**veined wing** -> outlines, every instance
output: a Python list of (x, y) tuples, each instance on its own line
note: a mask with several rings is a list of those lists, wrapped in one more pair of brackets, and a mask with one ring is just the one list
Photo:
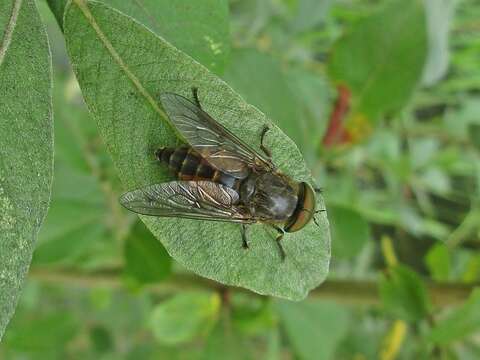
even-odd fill
[(176, 217), (194, 219), (211, 220), (231, 222), (252, 223), (256, 221), (242, 212), (237, 205), (239, 198), (238, 193), (232, 189), (221, 184), (208, 181), (173, 181), (153, 185), (125, 193), (120, 198), (120, 203), (128, 209), (139, 214), (163, 217)]
[(216, 121), (208, 114), (188, 99), (180, 95), (172, 93), (166, 93), (161, 95), (161, 102), (170, 119), (186, 140), (194, 149), (214, 167), (219, 170), (240, 179), (245, 178), (249, 172), (249, 167), (256, 167), (260, 166), (269, 167), (273, 167), (271, 163), (244, 143), (233, 134)]

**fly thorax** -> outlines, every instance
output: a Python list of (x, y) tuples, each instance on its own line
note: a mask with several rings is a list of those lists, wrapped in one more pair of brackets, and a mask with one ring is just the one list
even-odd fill
[(256, 215), (265, 219), (268, 219), (280, 221), (288, 219), (294, 213), (297, 203), (297, 192), (287, 179), (283, 176), (272, 173), (264, 173), (257, 178), (255, 184), (255, 190), (252, 201)]

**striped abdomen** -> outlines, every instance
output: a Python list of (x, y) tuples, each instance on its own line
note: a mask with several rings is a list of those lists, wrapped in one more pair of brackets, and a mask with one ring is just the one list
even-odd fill
[(181, 180), (187, 181), (192, 180), (198, 181), (201, 180), (205, 180), (217, 182), (232, 188), (238, 187), (237, 180), (233, 177), (214, 168), (192, 148), (188, 146), (181, 146), (176, 148), (161, 148), (157, 150), (155, 154), (158, 160), (168, 165), (170, 172)]

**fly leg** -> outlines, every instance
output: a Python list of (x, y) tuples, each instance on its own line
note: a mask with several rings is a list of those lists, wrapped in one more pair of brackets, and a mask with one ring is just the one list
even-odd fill
[(261, 137), (261, 142), (260, 147), (261, 149), (266, 155), (270, 160), (271, 157), (271, 152), (264, 144), (264, 138), (266, 134), (270, 129), (268, 126), (269, 125), (265, 125), (262, 130)]
[(283, 239), (285, 231), (281, 228), (273, 224), (270, 226), (278, 232), (278, 234), (275, 240), (278, 246), (280, 252), (281, 260), (284, 261), (286, 256), (286, 254), (281, 243), (282, 238)]
[(241, 224), (241, 228), (242, 242), (242, 246), (246, 251), (249, 248), (246, 235), (246, 226), (245, 224)]
[(198, 96), (198, 89), (197, 87), (193, 87), (191, 88), (193, 96), (195, 103), (196, 104), (198, 108), (202, 109)]

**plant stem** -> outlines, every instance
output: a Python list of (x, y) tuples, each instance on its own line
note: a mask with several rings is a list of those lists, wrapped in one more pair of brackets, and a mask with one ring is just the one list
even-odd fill
[[(65, 269), (60, 270), (36, 268), (32, 268), (29, 274), (29, 279), (44, 283), (57, 285), (90, 288), (94, 287), (115, 288), (125, 288), (120, 276), (121, 269), (109, 269), (87, 273)], [(308, 300), (319, 299), (329, 300), (348, 305), (379, 305), (380, 301), (377, 282), (368, 280), (361, 281), (343, 280), (327, 280), (320, 286), (312, 291), (309, 296)], [(170, 295), (189, 290), (204, 290), (223, 291), (225, 286), (210, 280), (193, 275), (175, 274), (167, 280), (153, 285), (146, 286), (145, 290), (157, 295)], [(426, 286), (433, 304), (440, 307), (448, 306), (462, 303), (468, 298), (471, 292), (477, 284), (441, 283), (427, 282)], [(248, 293), (252, 296), (262, 296), (241, 288), (230, 288), (234, 292)]]
[(451, 249), (455, 248), (468, 238), (470, 234), (474, 231), (477, 226), (480, 215), (478, 209), (475, 208), (469, 212), (461, 223), (450, 235), (444, 243)]

